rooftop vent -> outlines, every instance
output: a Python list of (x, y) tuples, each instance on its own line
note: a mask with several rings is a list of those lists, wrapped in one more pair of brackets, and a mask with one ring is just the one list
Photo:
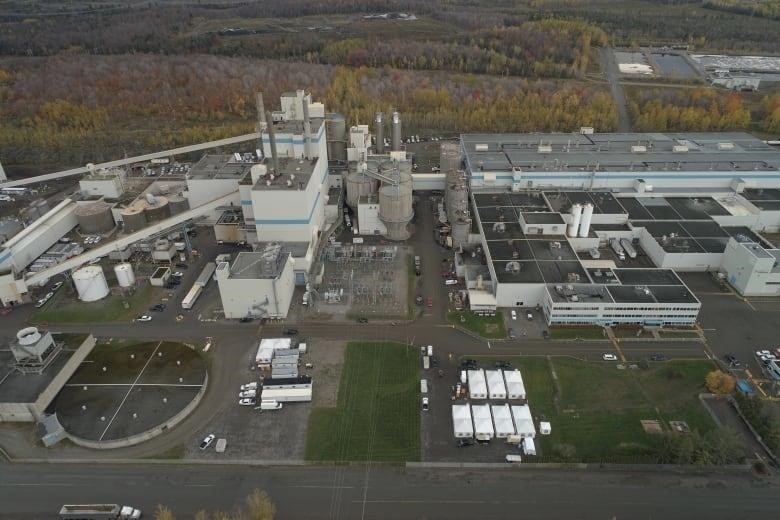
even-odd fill
[(592, 127), (581, 127), (580, 130), (580, 134), (585, 135), (589, 135), (594, 133), (594, 128)]
[(673, 146), (673, 152), (676, 153), (686, 153), (689, 151), (689, 147), (686, 145), (677, 145)]
[(552, 153), (552, 146), (550, 145), (546, 145), (540, 144), (537, 149), (538, 154), (548, 154)]
[(636, 154), (645, 153), (647, 152), (647, 147), (644, 145), (635, 145), (631, 146), (631, 152)]
[(475, 144), (475, 151), (488, 151), (488, 144)]
[(733, 150), (734, 148), (734, 143), (732, 142), (719, 142), (717, 145), (717, 149), (722, 151)]

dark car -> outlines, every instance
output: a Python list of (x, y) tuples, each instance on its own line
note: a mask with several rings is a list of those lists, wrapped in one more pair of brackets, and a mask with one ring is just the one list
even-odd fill
[(474, 369), (478, 368), (478, 364), (476, 360), (472, 359), (464, 359), (460, 361), (460, 365), (461, 369)]
[(239, 322), (244, 323), (248, 323), (253, 321), (253, 317), (247, 316), (245, 317), (240, 318)]
[(495, 362), (495, 368), (500, 369), (512, 369), (512, 367), (511, 363), (504, 361), (499, 361)]
[(474, 445), (474, 440), (470, 439), (462, 439), (458, 440), (457, 445), (458, 448), (469, 447)]
[(726, 354), (725, 356), (724, 354), (724, 359), (730, 366), (735, 367), (741, 365), (734, 354)]
[(284, 331), (284, 334), (289, 335), (296, 335), (298, 334), (298, 330), (293, 328), (289, 328)]
[(434, 367), (438, 367), (439, 365), (439, 361), (437, 357), (435, 356), (431, 356), (431, 360), (430, 361), (432, 366)]
[(166, 307), (166, 305), (164, 304), (156, 304), (149, 309), (154, 312), (159, 312), (163, 311)]
[(666, 361), (668, 358), (665, 354), (659, 353), (650, 356), (650, 360), (653, 361)]
[(548, 337), (549, 339), (549, 332), (547, 330), (543, 330), (542, 332), (543, 338), (547, 339)]
[(183, 269), (187, 269), (188, 267), (188, 265), (184, 263), (177, 263), (174, 265), (178, 268)]
[(359, 317), (357, 320), (358, 323), (367, 323), (368, 321), (369, 320), (365, 317)]

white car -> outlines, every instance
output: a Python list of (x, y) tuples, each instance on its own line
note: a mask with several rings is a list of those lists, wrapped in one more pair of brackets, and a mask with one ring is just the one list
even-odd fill
[(148, 315), (142, 315), (138, 317), (136, 321), (141, 322), (148, 322), (152, 321), (152, 316)]
[(57, 282), (52, 285), (52, 290), (55, 291), (59, 289), (63, 284), (62, 280)]
[(517, 314), (515, 310), (511, 310), (511, 316), (512, 320), (517, 320)]
[(533, 319), (533, 314), (531, 312), (527, 312), (527, 319), (530, 321), (534, 320)]
[(427, 397), (423, 397), (422, 400), (422, 410), (424, 411), (428, 411), (429, 409), (429, 398)]
[(252, 390), (256, 390), (259, 383), (255, 382), (249, 382), (251, 383), (244, 384), (240, 386), (240, 390), (243, 391)]
[(256, 396), (256, 390), (246, 390), (239, 393), (239, 398), (243, 399), (246, 398), (255, 398)]
[(766, 356), (772, 356), (772, 353), (768, 350), (759, 350), (761, 351), (756, 351), (756, 355), (757, 357)]
[(602, 355), (602, 359), (605, 361), (617, 361), (618, 357), (614, 354), (608, 353), (606, 353)]
[(212, 444), (215, 439), (215, 435), (213, 434), (209, 434), (209, 435), (205, 437), (199, 446), (201, 450), (205, 450), (207, 448)]
[(240, 399), (238, 404), (242, 406), (253, 406), (256, 404), (256, 400), (253, 398), (244, 398)]

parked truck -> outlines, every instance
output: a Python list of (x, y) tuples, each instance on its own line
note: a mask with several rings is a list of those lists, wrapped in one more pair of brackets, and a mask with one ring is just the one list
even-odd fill
[(121, 506), (117, 504), (67, 504), (62, 506), (59, 512), (59, 519), (64, 520), (68, 519), (73, 520), (133, 520), (140, 519), (142, 514), (140, 510), (129, 506)]
[(625, 238), (620, 239), (620, 244), (623, 248), (628, 256), (633, 259), (637, 257), (637, 252), (630, 240)]
[(611, 238), (610, 241), (610, 246), (621, 261), (625, 260), (625, 253), (617, 238)]

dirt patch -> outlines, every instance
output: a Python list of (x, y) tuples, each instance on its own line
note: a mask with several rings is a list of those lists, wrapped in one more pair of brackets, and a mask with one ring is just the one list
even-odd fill
[(659, 420), (640, 420), (641, 424), (643, 429), (644, 429), (645, 433), (652, 434), (663, 434), (663, 429)]
[(312, 406), (317, 407), (336, 407), (339, 383), (344, 360), (346, 342), (338, 341), (317, 340), (308, 346), (309, 350), (304, 356), (302, 363), (312, 363), (313, 369), (305, 369), (313, 377), (313, 393)]

